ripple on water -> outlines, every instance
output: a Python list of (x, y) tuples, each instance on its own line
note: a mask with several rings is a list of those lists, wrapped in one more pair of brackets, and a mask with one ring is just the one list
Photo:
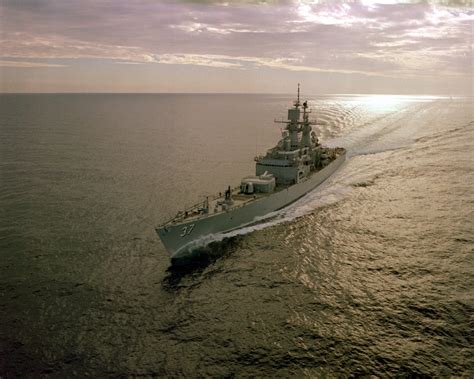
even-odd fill
[[(214, 192), (246, 175), (252, 166), (232, 162), (252, 162), (256, 146), (248, 147), (248, 136), (259, 136), (257, 145), (272, 146), (279, 134), (270, 122), (291, 100), (285, 97), (188, 95), (61, 95), (22, 97), (2, 96), (1, 109), (7, 121), (0, 129), (2, 146), (0, 212), (1, 249), (0, 272), (0, 374), (19, 376), (329, 376), (370, 375), (383, 376), (472, 376), (473, 232), (472, 156), (473, 122), (469, 103), (464, 101), (391, 99), (387, 109), (359, 97), (315, 97), (317, 126), (328, 144), (347, 146), (350, 158), (343, 167), (323, 185), (294, 204), (241, 231), (215, 240), (196, 262), (184, 267), (172, 266), (152, 228), (186, 204), (196, 202), (197, 192)], [(181, 112), (170, 112), (180, 105)]]

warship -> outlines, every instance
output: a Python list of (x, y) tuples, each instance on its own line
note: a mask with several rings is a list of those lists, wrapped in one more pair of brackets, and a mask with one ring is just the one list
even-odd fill
[(198, 248), (206, 245), (217, 234), (224, 234), (254, 223), (269, 213), (281, 209), (300, 198), (318, 186), (339, 168), (345, 159), (346, 150), (340, 147), (332, 148), (322, 146), (312, 128), (315, 122), (309, 119), (310, 112), (307, 101), (300, 103), (300, 88), (298, 83), (297, 99), (289, 110), (287, 121), (274, 121), (286, 125), (282, 129), (282, 137), (276, 146), (267, 151), (265, 155), (255, 157), (256, 167), (255, 175), (243, 178), (239, 186), (233, 188), (229, 186), (224, 192), (212, 197), (207, 197), (204, 201), (178, 213), (175, 217), (155, 229), (173, 261), (185, 258)]

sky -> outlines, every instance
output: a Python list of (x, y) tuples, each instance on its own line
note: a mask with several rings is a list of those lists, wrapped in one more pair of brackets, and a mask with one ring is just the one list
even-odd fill
[(299, 81), (307, 94), (337, 93), (465, 95), (473, 95), (473, 47), (474, 9), (470, 1), (381, 1), (249, 0), (234, 1), (68, 0), (1, 0), (0, 5), (0, 92), (84, 92), (291, 93)]

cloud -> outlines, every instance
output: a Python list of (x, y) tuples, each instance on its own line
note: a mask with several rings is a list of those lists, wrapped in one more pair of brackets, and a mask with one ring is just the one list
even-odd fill
[(267, 58), (244, 56), (207, 55), (191, 54), (164, 54), (156, 57), (156, 62), (164, 64), (173, 64), (194, 65), (221, 68), (231, 68), (238, 69), (262, 67), (292, 71), (297, 72), (318, 72), (344, 74), (353, 74), (369, 76), (391, 77), (396, 79), (396, 75), (388, 75), (371, 71), (330, 68), (322, 68), (314, 66), (306, 66), (301, 64), (301, 60), (294, 58)]
[(117, 60), (145, 63), (154, 62), (155, 60), (152, 54), (139, 47), (130, 46), (114, 45), (71, 39), (66, 37), (54, 35), (48, 36), (39, 36), (21, 32), (17, 32), (10, 34), (5, 34), (1, 43), (3, 56), (14, 58), (32, 58), (65, 59), (93, 58)]
[(342, 2), (291, 0), (283, 1), (171, 1), (163, 2), (112, 0), (66, 2), (59, 0), (17, 1), (5, 0), (1, 3), (2, 25), (0, 48), (2, 58), (99, 59), (113, 60), (119, 63), (151, 63), (204, 66), (222, 69), (251, 69), (262, 67), (298, 72), (333, 72), (385, 77), (427, 75), (470, 75), (472, 67), (472, 36), (474, 13), (472, 8), (447, 2), (448, 7), (435, 2), (412, 2), (405, 4), (398, 1), (378, 1)]
[(241, 68), (243, 67), (240, 63), (236, 63), (232, 61), (239, 61), (239, 59), (224, 56), (212, 55), (183, 54), (182, 54), (163, 54), (157, 57), (157, 62), (164, 64), (176, 64), (193, 65), (213, 67), (222, 68)]
[(55, 64), (39, 62), (14, 61), (12, 60), (0, 60), (0, 67), (19, 68), (51, 68), (68, 67), (65, 65), (59, 64)]

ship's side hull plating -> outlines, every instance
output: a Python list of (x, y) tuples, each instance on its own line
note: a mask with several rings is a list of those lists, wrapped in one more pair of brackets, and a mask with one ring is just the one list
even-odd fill
[(306, 180), (270, 195), (259, 199), (247, 205), (222, 213), (192, 221), (173, 225), (173, 224), (156, 229), (156, 231), (172, 258), (179, 258), (183, 257), (195, 248), (204, 245), (212, 240), (212, 235), (220, 233), (224, 233), (252, 223), (256, 218), (282, 208), (298, 199), (319, 185), (338, 169), (345, 159), (345, 152), (327, 166), (321, 170), (313, 174)]

